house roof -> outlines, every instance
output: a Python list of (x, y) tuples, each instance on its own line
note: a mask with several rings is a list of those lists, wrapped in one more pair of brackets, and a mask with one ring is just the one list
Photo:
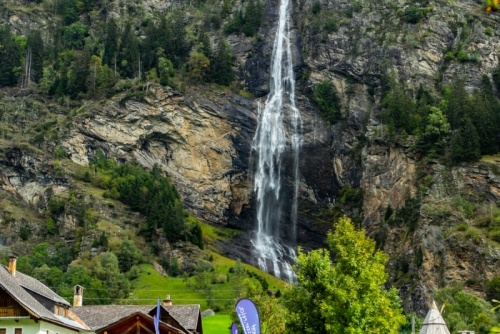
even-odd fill
[(173, 305), (164, 307), (182, 326), (189, 330), (196, 330), (197, 328), (200, 312), (200, 305)]
[[(142, 317), (145, 321), (147, 321), (152, 325), (154, 326), (154, 321), (153, 317), (148, 314), (146, 314), (142, 312), (134, 312), (123, 318), (113, 323), (112, 323), (107, 326), (100, 329), (99, 331), (107, 331), (120, 324), (136, 316)], [(183, 328), (177, 328), (173, 326), (168, 324), (169, 323), (159, 322), (160, 328), (163, 327), (169, 330), (169, 332), (173, 332), (181, 334), (186, 334), (190, 332), (187, 329)]]
[(63, 299), (54, 292), (40, 282), (32, 278), (17, 271), (14, 277), (6, 267), (0, 264), (0, 285), (24, 308), (35, 318), (41, 319), (78, 330), (87, 330), (88, 328), (73, 319), (56, 316), (31, 295), (28, 290), (44, 297), (56, 303), (63, 304), (69, 307), (69, 303)]
[[(150, 316), (156, 311), (156, 306), (126, 305), (90, 305), (88, 306), (73, 307), (72, 311), (92, 329), (97, 331), (110, 325), (125, 317), (137, 312), (140, 312)], [(198, 324), (200, 309), (200, 305), (171, 305), (173, 306), (161, 307), (168, 313), (185, 329), (191, 331), (196, 331)]]
[(152, 307), (153, 306), (124, 305), (92, 305), (88, 306), (73, 307), (72, 311), (81, 319), (93, 330), (97, 330), (105, 327), (125, 317), (137, 312), (148, 314)]
[(423, 325), (420, 331), (420, 334), (451, 334), (447, 327), (445, 322), (438, 309), (434, 300), (424, 320)]

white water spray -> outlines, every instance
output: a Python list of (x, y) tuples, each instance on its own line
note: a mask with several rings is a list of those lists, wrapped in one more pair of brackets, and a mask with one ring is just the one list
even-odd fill
[[(282, 0), (279, 12), (279, 22), (274, 41), (271, 64), (270, 92), (263, 108), (259, 105), (258, 125), (253, 142), (253, 149), (257, 155), (257, 163), (254, 184), (257, 202), (257, 229), (253, 244), (259, 267), (263, 270), (290, 281), (293, 279), (292, 264), (295, 258), (294, 246), (296, 241), (297, 202), (299, 183), (299, 154), (301, 142), (301, 117), (295, 103), (295, 87), (290, 40), (289, 11), (290, 0)], [(284, 193), (282, 174), (284, 154), (288, 145), (291, 150), (292, 164), (293, 192), (292, 196)], [(287, 226), (287, 241), (283, 240), (282, 229), (283, 198), (292, 198), (289, 226)], [(286, 120), (290, 120), (288, 129)]]

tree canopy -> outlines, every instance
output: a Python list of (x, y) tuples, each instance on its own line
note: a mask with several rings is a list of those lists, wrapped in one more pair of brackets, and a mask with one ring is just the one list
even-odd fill
[(327, 239), (329, 249), (319, 249), (306, 253), (299, 249), (296, 266), (297, 282), (285, 295), (285, 305), (288, 311), (286, 326), (289, 333), (345, 333), (349, 334), (362, 333), (398, 333), (399, 327), (405, 323), (397, 290), (393, 288), (387, 291), (384, 286), (388, 276), (385, 271), (385, 265), (388, 259), (387, 255), (380, 251), (376, 251), (375, 241), (367, 237), (364, 231), (356, 229), (349, 218), (343, 217), (335, 224), (333, 232), (329, 232)]

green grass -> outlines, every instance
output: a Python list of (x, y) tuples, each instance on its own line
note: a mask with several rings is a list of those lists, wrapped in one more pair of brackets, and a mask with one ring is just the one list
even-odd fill
[(481, 161), (485, 162), (496, 163), (500, 162), (500, 154), (495, 154), (497, 155), (488, 155), (482, 156)]
[[(209, 296), (211, 295), (214, 303), (220, 310), (219, 312), (226, 313), (233, 307), (235, 300), (235, 285), (236, 281), (232, 281), (228, 273), (230, 268), (234, 266), (236, 261), (227, 258), (212, 252), (213, 259), (212, 264), (214, 268), (213, 271), (207, 272), (208, 287), (204, 289), (195, 289), (196, 277), (189, 277), (189, 286), (185, 278), (177, 277), (165, 277), (161, 275), (149, 264), (141, 264), (140, 267), (141, 272), (137, 280), (133, 281), (133, 287), (132, 292), (126, 303), (131, 304), (139, 304), (154, 305), (158, 297), (163, 299), (168, 293), (174, 304), (200, 304), (202, 311), (209, 308), (208, 303)], [(245, 269), (256, 273), (265, 278), (269, 284), (269, 289), (276, 291), (279, 289), (283, 292), (287, 283), (244, 263), (243, 265)], [(229, 277), (229, 279), (222, 283), (213, 283), (213, 277), (222, 276)]]
[(134, 286), (132, 294), (128, 299), (130, 304), (139, 305), (154, 305), (159, 297), (163, 300), (168, 293), (174, 304), (200, 304), (201, 309), (204, 310), (208, 308), (205, 293), (196, 291), (194, 288), (188, 287), (182, 278), (168, 277), (161, 276), (150, 264), (140, 264), (141, 273), (137, 280), (133, 282)]
[(229, 328), (232, 322), (230, 316), (225, 314), (220, 314), (222, 315), (217, 315), (209, 317), (203, 318), (202, 322), (203, 326), (203, 330), (204, 334), (218, 334), (229, 333)]

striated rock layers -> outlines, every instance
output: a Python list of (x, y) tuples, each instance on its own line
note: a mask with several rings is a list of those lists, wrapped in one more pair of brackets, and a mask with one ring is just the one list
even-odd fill
[[(488, 211), (500, 201), (499, 161), (455, 167), (444, 166), (436, 161), (422, 159), (412, 151), (415, 137), (390, 138), (379, 120), (382, 76), (391, 72), (411, 90), (422, 86), (435, 93), (436, 86), (448, 83), (454, 74), (463, 75), (469, 93), (477, 87), (483, 74), (490, 75), (499, 62), (500, 38), (499, 33), (485, 34), (487, 28), (498, 27), (498, 16), (484, 14), (476, 2), (468, 0), (449, 2), (429, 0), (420, 5), (422, 16), (416, 24), (408, 21), (405, 11), (413, 1), (363, 1), (323, 0), (313, 12), (313, 0), (294, 2), (293, 50), (298, 89), (297, 102), (302, 114), (303, 140), (300, 160), (301, 178), (299, 206), (298, 243), (308, 249), (321, 246), (334, 217), (339, 206), (349, 203), (348, 191), (354, 189), (361, 193), (364, 203), (355, 209), (362, 218), (359, 222), (391, 257), (388, 270), (391, 283), (399, 288), (407, 311), (425, 312), (427, 302), (438, 287), (455, 282), (461, 283), (472, 292), (482, 294), (484, 279), (500, 275), (500, 253), (498, 244), (488, 239), (471, 216), (488, 216)], [(188, 210), (197, 217), (212, 224), (230, 226), (249, 232), (253, 230), (252, 159), (251, 145), (256, 126), (258, 98), (266, 95), (269, 89), (269, 64), (277, 12), (276, 1), (264, 1), (263, 25), (255, 38), (231, 34), (227, 39), (236, 58), (234, 65), (239, 70), (237, 84), (256, 98), (247, 98), (229, 92), (201, 91), (202, 86), (189, 87), (182, 95), (170, 88), (153, 84), (135, 97), (122, 92), (106, 102), (86, 104), (60, 142), (75, 163), (85, 166), (99, 148), (107, 155), (123, 160), (134, 160), (145, 166), (159, 165), (177, 187)], [(2, 190), (17, 194), (25, 202), (37, 202), (49, 183), (55, 191), (65, 191), (65, 181), (45, 172), (36, 157), (13, 151), (1, 164)], [(344, 121), (328, 127), (308, 98), (314, 85), (324, 80), (332, 81), (341, 98)], [(251, 262), (248, 232), (222, 246), (228, 254)], [(27, 19), (20, 14), (9, 18), (19, 32)], [(44, 27), (44, 16), (40, 15), (35, 27)]]

